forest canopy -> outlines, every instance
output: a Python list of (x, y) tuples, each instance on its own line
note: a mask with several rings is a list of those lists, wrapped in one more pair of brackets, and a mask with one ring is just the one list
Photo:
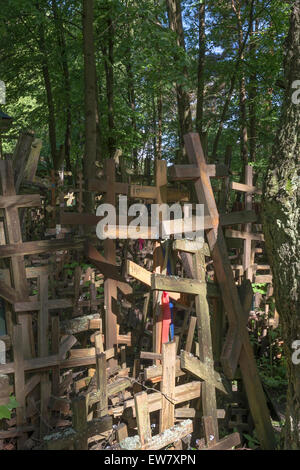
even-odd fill
[[(222, 160), (227, 144), (233, 145), (233, 167), (239, 168), (242, 160), (253, 162), (257, 169), (266, 168), (276, 130), (283, 90), (283, 45), (288, 29), (291, 2), (273, 1), (207, 1), (204, 14), (202, 2), (190, 0), (181, 2), (183, 32), (184, 39), (177, 41), (177, 31), (170, 29), (166, 1), (99, 0), (95, 2), (94, 20), (95, 54), (100, 143), (98, 155), (100, 159), (109, 157), (117, 148), (122, 151), (130, 166), (148, 171), (148, 161), (153, 162), (154, 156), (172, 161), (176, 160), (181, 145), (179, 116), (176, 103), (176, 86), (182, 88), (189, 98), (193, 128), (207, 135), (208, 156), (213, 153)], [(53, 167), (53, 146), (57, 151), (68, 140), (70, 148), (66, 152), (67, 165), (80, 165), (84, 152), (84, 97), (82, 11), (81, 1), (50, 1), (10, 0), (1, 5), (0, 19), (1, 37), (0, 79), (7, 85), (5, 112), (14, 118), (13, 135), (25, 128), (32, 128), (44, 142), (43, 156), (49, 169)], [(4, 152), (12, 152), (15, 141), (4, 140)], [(221, 124), (222, 130), (219, 141), (216, 145), (216, 134)], [(52, 128), (52, 145), (49, 139), (49, 123)], [(242, 138), (247, 133), (246, 143)]]

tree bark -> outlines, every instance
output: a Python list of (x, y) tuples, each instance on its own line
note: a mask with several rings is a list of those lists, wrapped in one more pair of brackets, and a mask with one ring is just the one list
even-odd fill
[[(47, 100), (48, 112), (48, 120), (49, 136), (51, 152), (51, 156), (54, 168), (57, 170), (59, 169), (59, 161), (57, 149), (56, 129), (55, 108), (51, 80), (50, 76), (48, 55), (47, 51), (44, 26), (42, 22), (39, 26), (39, 48), (41, 53), (42, 61), (42, 72), (44, 81)], [(37, 4), (37, 9), (41, 11), (41, 8)]]
[(71, 132), (72, 126), (71, 103), (71, 88), (70, 77), (67, 54), (67, 50), (63, 26), (62, 20), (59, 13), (57, 4), (57, 0), (52, 0), (52, 7), (56, 31), (57, 33), (57, 39), (61, 57), (61, 63), (64, 80), (65, 96), (65, 101), (66, 125), (65, 136), (64, 151), (67, 171), (71, 171), (71, 162), (70, 158), (71, 150)]
[[(136, 136), (137, 131), (136, 112), (136, 103), (134, 75), (133, 70), (133, 65), (132, 67), (133, 61), (132, 50), (131, 46), (133, 39), (133, 30), (130, 24), (128, 27), (128, 41), (127, 60), (126, 69), (127, 73), (128, 85), (128, 100), (131, 111), (131, 118), (132, 128)], [(132, 151), (133, 165), (135, 172), (138, 168), (138, 148), (134, 145)]]
[[(177, 82), (176, 86), (177, 96), (178, 110), (179, 128), (180, 150), (178, 157), (178, 161), (183, 161), (185, 157), (184, 135), (192, 131), (192, 119), (189, 94), (186, 89), (184, 84)], [(180, 0), (166, 0), (170, 29), (175, 32), (177, 46), (182, 48), (185, 52), (184, 32), (182, 21), (181, 3)], [(182, 76), (186, 81), (188, 78), (188, 74), (187, 67), (184, 65), (182, 69)], [(176, 63), (179, 59), (178, 54), (176, 54), (174, 59)]]
[(300, 449), (300, 365), (293, 364), (292, 357), (293, 351), (292, 344), (295, 340), (300, 339), (300, 248), (299, 238), (300, 218), (300, 124), (300, 104), (293, 103), (293, 82), (299, 79), (300, 75), (300, 0), (293, 2), (289, 33), (286, 41), (285, 70), (285, 76), (286, 88), (280, 124), (273, 150), (265, 182), (263, 206), (264, 228), (267, 249), (273, 273), (274, 291), (277, 309), (280, 315), (284, 343), (286, 352), (288, 387), (286, 421), (284, 433), (286, 449)]
[[(248, 140), (247, 117), (247, 108), (246, 81), (244, 71), (244, 67), (242, 67), (239, 86), (240, 114), (240, 135), (241, 157), (243, 164), (243, 168), (248, 164)], [(244, 37), (242, 20), (241, 9), (241, 1), (232, 0), (232, 7), (236, 16), (237, 21), (238, 35), (239, 50), (242, 51), (240, 57), (242, 64), (244, 60), (244, 47), (243, 49)], [(244, 170), (243, 172), (242, 180), (244, 180)], [(251, 14), (253, 13), (253, 9), (251, 9)]]
[(83, 161), (83, 170), (85, 182), (84, 203), (86, 212), (92, 213), (94, 209), (93, 195), (88, 190), (88, 181), (91, 180), (95, 173), (95, 167), (97, 143), (97, 129), (96, 125), (97, 109), (96, 84), (95, 75), (95, 61), (94, 38), (94, 0), (83, 0), (83, 35), (84, 57), (84, 72), (85, 94), (85, 153)]
[(163, 131), (162, 127), (163, 121), (163, 100), (162, 93), (160, 92), (157, 98), (157, 103), (158, 123), (158, 132), (157, 130), (158, 135), (157, 140), (156, 157), (157, 161), (162, 159), (162, 143)]
[(198, 70), (198, 80), (197, 103), (196, 128), (202, 141), (203, 127), (204, 98), (204, 89), (205, 81), (204, 77), (205, 67), (206, 38), (205, 29), (205, 1), (199, 6), (199, 47)]
[(105, 60), (106, 86), (107, 99), (108, 111), (108, 129), (109, 127), (108, 144), (109, 158), (113, 158), (116, 150), (115, 133), (114, 108), (114, 27), (112, 19), (108, 11), (107, 26), (107, 47), (103, 47), (102, 49)]
[[(255, 162), (256, 158), (257, 138), (257, 85), (258, 87), (256, 70), (254, 65), (250, 65), (254, 68), (251, 71), (249, 78), (249, 143), (250, 161)], [(259, 23), (258, 19), (254, 20), (251, 14), (250, 20), (251, 26), (249, 51), (250, 55), (251, 64), (255, 63), (256, 52), (255, 35), (258, 31), (259, 27)]]

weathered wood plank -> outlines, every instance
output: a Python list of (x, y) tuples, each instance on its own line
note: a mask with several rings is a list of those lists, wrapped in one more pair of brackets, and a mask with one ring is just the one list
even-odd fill
[(193, 279), (180, 278), (175, 276), (166, 276), (159, 274), (151, 274), (151, 289), (156, 290), (172, 292), (184, 293), (196, 295), (198, 294), (200, 289), (203, 282)]
[(245, 184), (234, 182), (232, 182), (231, 185), (231, 189), (234, 190), (251, 194), (255, 194), (262, 195), (262, 190), (259, 189), (253, 186), (247, 185), (249, 184)]
[(139, 438), (142, 447), (151, 440), (152, 436), (150, 422), (150, 418), (148, 406), (148, 396), (146, 392), (141, 392), (136, 394), (135, 394), (134, 398), (136, 414), (137, 423)]
[[(193, 424), (191, 420), (186, 420), (162, 433), (155, 436), (147, 443), (143, 445), (137, 444), (135, 450), (158, 450), (163, 448), (185, 437), (193, 432)], [(132, 441), (129, 437), (120, 443), (121, 449), (132, 449)]]
[(219, 373), (210, 368), (203, 362), (199, 360), (195, 357), (185, 351), (181, 351), (181, 369), (182, 369), (210, 384), (221, 391), (225, 394), (228, 394), (228, 391), (223, 382), (222, 378)]
[(264, 235), (262, 234), (256, 233), (252, 233), (234, 230), (229, 230), (228, 228), (225, 232), (225, 236), (229, 238), (238, 238), (251, 240), (260, 241), (264, 241)]
[[(67, 250), (80, 250), (84, 248), (85, 240), (83, 239), (71, 239), (67, 240), (61, 239), (55, 239), (51, 240), (45, 240), (12, 244), (2, 245), (0, 247), (0, 259), (7, 258), (7, 257), (16, 258), (27, 255), (39, 254), (43, 253)], [(26, 280), (26, 273), (25, 278)]]
[(41, 199), (40, 195), (36, 194), (35, 195), (1, 196), (0, 197), (0, 209), (21, 208), (40, 207), (41, 205)]
[(160, 433), (168, 429), (174, 425), (175, 395), (176, 362), (176, 345), (175, 341), (170, 343), (166, 343), (162, 345), (162, 380), (161, 384), (162, 402), (162, 409), (160, 413), (160, 422), (159, 427)]
[(235, 447), (241, 444), (241, 441), (240, 434), (236, 432), (226, 437), (206, 448), (200, 449), (203, 450), (214, 450), (212, 451), (221, 450), (231, 450)]

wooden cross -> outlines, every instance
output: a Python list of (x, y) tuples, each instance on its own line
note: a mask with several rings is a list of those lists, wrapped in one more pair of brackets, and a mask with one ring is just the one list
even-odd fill
[[(244, 232), (242, 232), (227, 230), (225, 234), (227, 238), (242, 238), (244, 247), (243, 252), (243, 270), (245, 274), (245, 278), (250, 280), (252, 283), (253, 279), (253, 272), (254, 258), (255, 252), (252, 247), (252, 241), (264, 241), (264, 236), (261, 234), (255, 234), (251, 233), (252, 226), (250, 222), (246, 224)], [(262, 191), (253, 186), (253, 167), (248, 165), (245, 168), (245, 184), (242, 184), (234, 182), (231, 183), (231, 189), (241, 192), (245, 194), (245, 210), (252, 210), (253, 206), (252, 198), (254, 194), (262, 194)]]
[[(4, 210), (5, 214), (6, 241), (10, 245), (6, 245), (14, 248), (18, 245), (22, 244), (22, 236), (18, 209), (22, 207), (39, 207), (41, 204), (40, 195), (28, 195), (17, 196), (15, 188), (12, 161), (0, 161), (0, 175), (2, 191), (2, 195), (0, 198), (0, 208)], [(19, 299), (29, 300), (28, 286), (27, 284), (24, 257), (23, 255), (11, 257), (11, 270), (13, 285)], [(19, 316), (19, 321), (22, 325), (23, 329), (23, 336), (24, 358), (35, 357), (32, 324), (32, 316), (26, 312)], [(5, 245), (0, 248), (0, 253), (4, 251)], [(5, 289), (4, 285), (1, 286)]]
[[(152, 274), (152, 289), (166, 290), (180, 292), (195, 295), (195, 306), (197, 318), (199, 353), (198, 370), (196, 374), (192, 370), (193, 368), (187, 365), (189, 356), (188, 353), (183, 353), (182, 360), (182, 368), (205, 380), (203, 384), (202, 403), (203, 412), (204, 416), (211, 416), (213, 421), (213, 433), (215, 440), (219, 439), (217, 416), (216, 395), (215, 390), (217, 381), (213, 366), (214, 362), (213, 357), (210, 323), (209, 307), (207, 301), (207, 293), (205, 277), (205, 249), (200, 250), (197, 242), (192, 242), (188, 241), (185, 246), (185, 240), (179, 240), (174, 242), (174, 250), (179, 249), (193, 254), (193, 262), (195, 279), (188, 279), (171, 276), (164, 276), (156, 274)], [(217, 387), (227, 394), (226, 390), (220, 381)]]
[(266, 449), (275, 449), (275, 439), (264, 394), (258, 373), (252, 348), (244, 320), (245, 316), (234, 280), (231, 266), (222, 229), (219, 220), (219, 216), (201, 143), (198, 134), (189, 134), (184, 138), (190, 164), (197, 167), (199, 171), (199, 177), (194, 183), (199, 203), (203, 203), (205, 207), (205, 213), (210, 216), (213, 228), (206, 230), (206, 235), (213, 259), (216, 275), (220, 288), (224, 304), (228, 317), (230, 328), (235, 331), (235, 341), (230, 349), (226, 351), (226, 355), (223, 354), (222, 362), (224, 370), (228, 377), (233, 378), (238, 362), (240, 366), (251, 411), (262, 447)]
[(88, 450), (88, 438), (103, 433), (112, 429), (112, 418), (108, 416), (87, 422), (87, 405), (85, 396), (80, 396), (72, 400), (72, 427), (61, 432), (48, 435), (44, 437), (44, 445), (47, 450), (64, 450), (68, 449), (77, 450)]

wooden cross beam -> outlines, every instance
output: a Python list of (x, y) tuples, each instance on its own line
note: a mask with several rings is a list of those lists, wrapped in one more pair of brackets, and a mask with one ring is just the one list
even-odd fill
[(181, 360), (180, 367), (184, 370), (206, 382), (216, 388), (222, 392), (227, 395), (229, 393), (227, 385), (221, 375), (212, 368), (195, 357), (186, 351), (181, 351)]
[(244, 314), (236, 286), (234, 282), (232, 270), (221, 225), (219, 222), (219, 215), (210, 181), (210, 178), (207, 172), (207, 166), (204, 155), (199, 136), (198, 134), (188, 134), (185, 138), (185, 143), (190, 163), (197, 166), (200, 171), (200, 176), (194, 184), (199, 203), (205, 204), (205, 213), (210, 215), (213, 225), (212, 229), (206, 230), (206, 234), (213, 260), (217, 279), (219, 283), (225, 308), (231, 327), (237, 327), (241, 348), (238, 355), (236, 354), (230, 356), (224, 357), (222, 362), (226, 374), (231, 378), (233, 377), (236, 369), (237, 362), (239, 362), (251, 411), (262, 447), (266, 449), (271, 449), (275, 448), (275, 439), (264, 394), (258, 373), (252, 348), (244, 320)]
[[(140, 431), (142, 434), (139, 439), (139, 443), (136, 443), (136, 439), (132, 438), (127, 438), (120, 442), (116, 449), (128, 450), (159, 450), (164, 448), (175, 442), (179, 441), (185, 437), (193, 432), (193, 424), (191, 420), (185, 420), (179, 424), (174, 426), (167, 430), (155, 436), (150, 439), (145, 440), (145, 437), (149, 435), (149, 433), (144, 431), (147, 429), (147, 424), (140, 423)], [(147, 407), (147, 401), (146, 403), (140, 399), (137, 403), (145, 409), (140, 411), (139, 416), (144, 417), (144, 420), (148, 412)], [(135, 442), (136, 447), (133, 449), (132, 446)], [(142, 445), (140, 439), (142, 439), (143, 444)]]
[[(170, 179), (173, 181), (196, 181), (200, 176), (200, 169), (195, 165), (177, 165), (170, 168)], [(227, 165), (207, 165), (207, 171), (209, 176), (218, 178), (219, 177), (227, 177), (229, 174), (229, 170)]]
[[(199, 398), (201, 395), (201, 385), (202, 385), (200, 381), (193, 381), (175, 387), (175, 406), (185, 402)], [(148, 395), (149, 412), (157, 411), (162, 409), (162, 396), (161, 392), (155, 392), (152, 394)], [(134, 418), (136, 414), (134, 399), (129, 399), (121, 406), (116, 409), (113, 413), (122, 414), (125, 410), (132, 411)], [(162, 374), (162, 365), (158, 366), (153, 366), (154, 371), (159, 370), (161, 376)]]

